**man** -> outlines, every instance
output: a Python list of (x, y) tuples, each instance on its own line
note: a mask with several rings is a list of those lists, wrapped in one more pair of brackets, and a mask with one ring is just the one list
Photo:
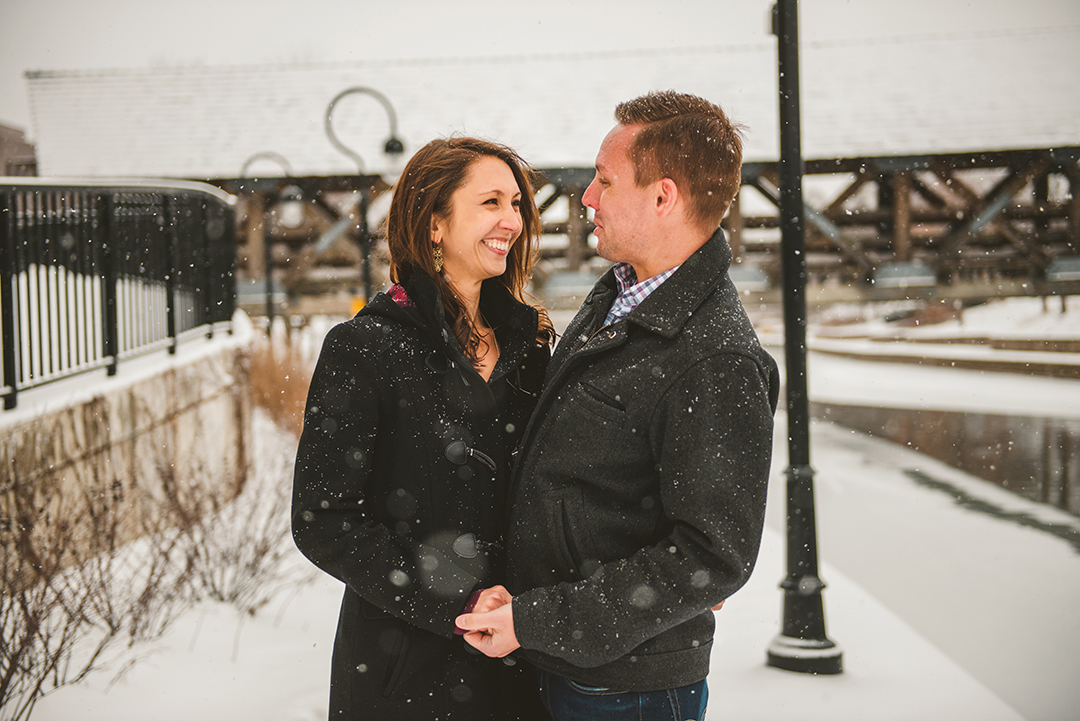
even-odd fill
[(486, 589), (473, 612), (457, 619), (468, 642), (491, 657), (505, 656), (518, 648), (538, 668), (542, 695), (554, 719), (700, 719), (704, 715), (714, 620), (711, 609), (744, 585), (755, 562), (762, 529), (778, 383), (776, 364), (761, 348), (727, 273), (732, 254), (718, 225), (740, 186), (741, 137), (720, 107), (695, 96), (662, 91), (618, 105), (615, 128), (604, 139), (596, 159), (596, 174), (582, 201), (594, 210), (598, 253), (616, 265), (598, 281), (557, 347), (534, 415), (526, 431), (510, 490), (511, 512), (508, 546), (509, 588)]

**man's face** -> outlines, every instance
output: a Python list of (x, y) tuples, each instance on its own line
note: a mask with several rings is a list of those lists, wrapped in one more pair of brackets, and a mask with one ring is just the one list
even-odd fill
[(637, 271), (648, 264), (649, 253), (648, 230), (651, 226), (650, 204), (655, 201), (650, 191), (637, 185), (634, 178), (634, 167), (629, 156), (629, 147), (641, 126), (616, 125), (608, 134), (602, 143), (596, 159), (596, 175), (583, 195), (582, 202), (595, 211), (594, 219), (598, 254), (609, 261), (630, 263)]

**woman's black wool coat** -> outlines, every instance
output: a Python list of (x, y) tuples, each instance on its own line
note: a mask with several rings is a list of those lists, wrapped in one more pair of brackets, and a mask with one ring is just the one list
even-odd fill
[(417, 274), (402, 284), (409, 299), (379, 293), (356, 317), (333, 328), (327, 336), (311, 383), (295, 468), (292, 524), (296, 545), (313, 563), (346, 584), (331, 666), (331, 719), (482, 719), (545, 718), (530, 670), (476, 653), (454, 632), (454, 622), (474, 590), (504, 582), (502, 549), (510, 456), (531, 412), (551, 351), (537, 342), (537, 310), (517, 301), (496, 281), (484, 282), (480, 309), (497, 334), (501, 354), (490, 381), (486, 383), (466, 359), (444, 320), (438, 290), (429, 277)]

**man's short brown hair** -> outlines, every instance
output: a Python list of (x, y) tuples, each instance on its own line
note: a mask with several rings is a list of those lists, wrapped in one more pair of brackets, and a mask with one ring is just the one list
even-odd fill
[(650, 93), (619, 104), (615, 111), (615, 119), (622, 125), (643, 126), (628, 150), (635, 168), (635, 180), (638, 186), (644, 186), (663, 178), (670, 178), (687, 197), (690, 220), (711, 231), (717, 227), (741, 186), (742, 138), (741, 126), (732, 123), (719, 106), (697, 96), (673, 91)]

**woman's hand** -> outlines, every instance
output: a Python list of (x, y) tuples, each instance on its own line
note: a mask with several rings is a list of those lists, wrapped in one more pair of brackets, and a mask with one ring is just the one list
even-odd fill
[(498, 585), (483, 590), (480, 595), (476, 603), (470, 611), (474, 613), (483, 613), (492, 611), (512, 601), (512, 597), (505, 587)]

